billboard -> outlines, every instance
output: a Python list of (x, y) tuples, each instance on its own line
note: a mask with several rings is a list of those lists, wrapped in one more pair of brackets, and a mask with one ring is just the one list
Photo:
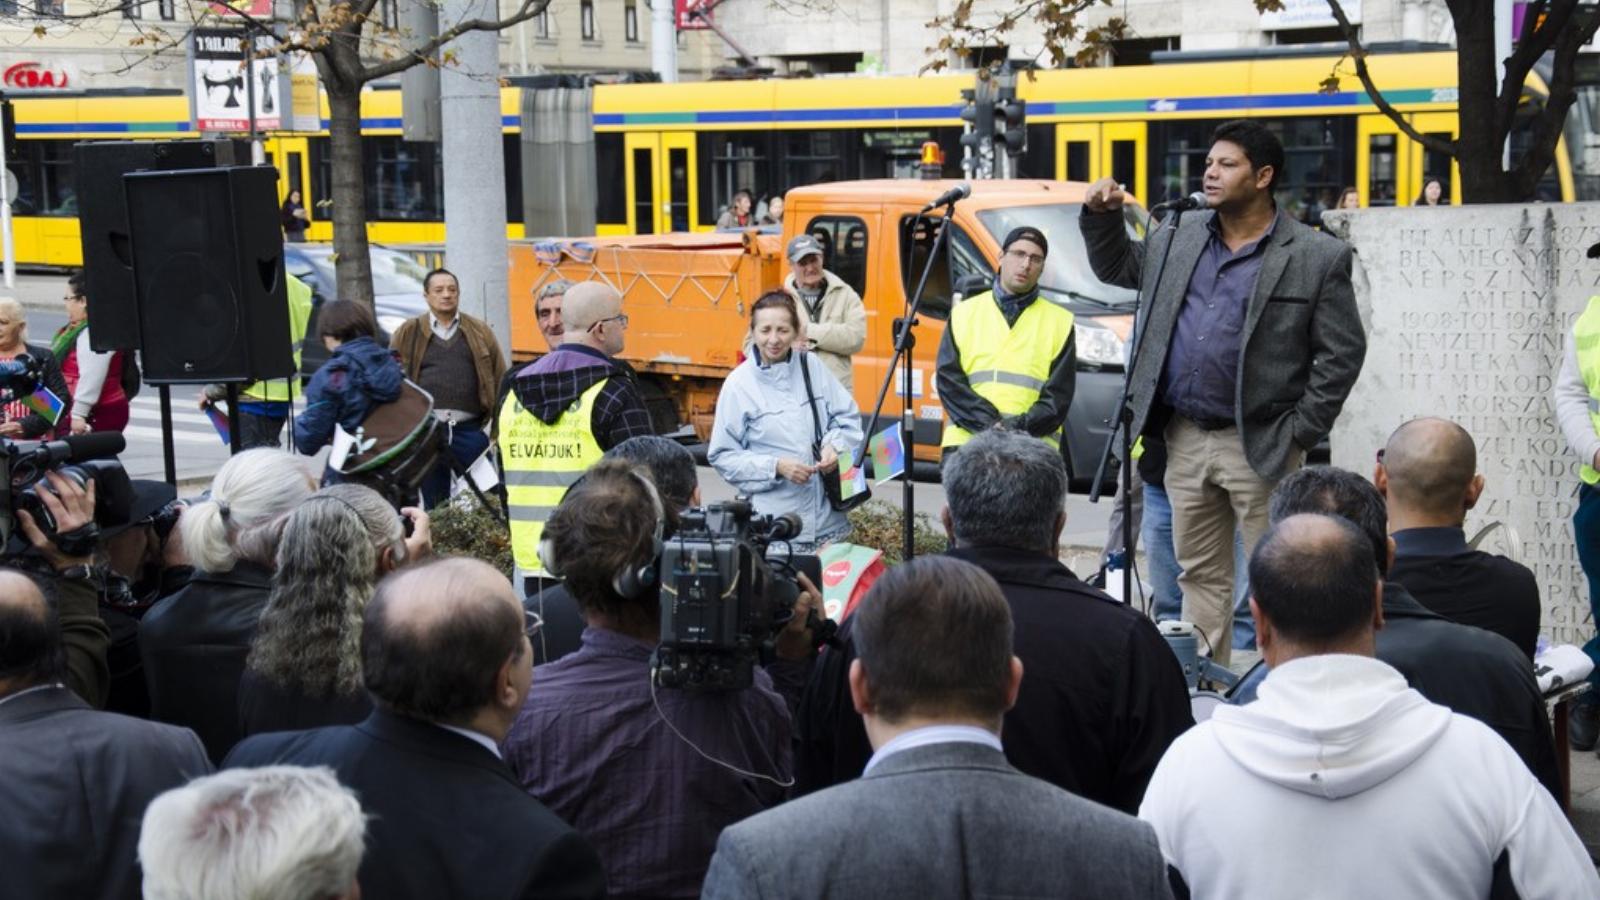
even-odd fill
[[(256, 37), (253, 44), (247, 41), (247, 32), (242, 29), (195, 28), (192, 33), (190, 49), (190, 80), (189, 89), (192, 121), (196, 130), (203, 132), (246, 132), (278, 129), (282, 123), (283, 87), (279, 60), (275, 55), (259, 56), (269, 37)], [(246, 65), (246, 55), (254, 56)]]

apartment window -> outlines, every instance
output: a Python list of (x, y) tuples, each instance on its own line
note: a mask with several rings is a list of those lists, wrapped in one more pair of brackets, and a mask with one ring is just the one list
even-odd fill
[(625, 40), (630, 43), (639, 43), (638, 13), (636, 0), (626, 0), (624, 8), (624, 26)]
[(594, 12), (594, 5), (592, 0), (583, 0), (580, 4), (581, 30), (581, 39), (588, 41), (596, 40), (596, 34)]
[(540, 13), (535, 17), (535, 33), (537, 38), (542, 39), (550, 39), (550, 28), (548, 8)]
[(145, 0), (122, 0), (121, 8), (124, 17), (130, 19), (143, 19), (142, 4)]
[(158, 13), (161, 19), (165, 21), (171, 21), (175, 20), (175, 0), (158, 0)]
[(379, 7), (380, 21), (385, 28), (398, 28), (401, 22), (398, 7), (398, 0), (381, 0)]

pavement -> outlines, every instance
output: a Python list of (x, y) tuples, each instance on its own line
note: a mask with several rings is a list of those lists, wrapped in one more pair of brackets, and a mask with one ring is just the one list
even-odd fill
[[(174, 435), (180, 495), (189, 496), (203, 489), (230, 454), (217, 433), (195, 404), (196, 387), (172, 387)], [(1078, 575), (1086, 578), (1097, 570), (1112, 510), (1110, 497), (1092, 505), (1083, 495), (1071, 495), (1067, 505), (1068, 522), (1060, 543), (1061, 559)], [(164, 478), (160, 438), (162, 429), (157, 388), (147, 387), (133, 402), (132, 420), (126, 432), (129, 447), (121, 459), (133, 478)], [(1571, 819), (1592, 857), (1600, 861), (1600, 758), (1593, 752), (1571, 751)], [(46, 341), (65, 320), (61, 300), (65, 279), (58, 275), (19, 274), (14, 290), (0, 292), (17, 297), (29, 312), (30, 339)], [(944, 501), (941, 485), (931, 482), (915, 482), (911, 501), (915, 512), (937, 520)], [(712, 503), (733, 498), (733, 490), (710, 467), (699, 467), (703, 502)], [(874, 498), (903, 509), (903, 483), (895, 482), (874, 487)], [(1236, 668), (1255, 656), (1236, 654)]]

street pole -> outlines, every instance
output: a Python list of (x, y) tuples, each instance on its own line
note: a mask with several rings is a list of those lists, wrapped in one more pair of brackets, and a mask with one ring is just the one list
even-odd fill
[[(498, 38), (494, 31), (469, 31), (442, 48), (441, 57), (453, 54), (440, 72), (440, 112), (442, 135), (447, 265), (459, 280), (461, 310), (485, 321), (500, 339), (503, 354), (509, 348), (511, 331), (508, 298), (505, 168), (500, 105)], [(439, 17), (442, 30), (470, 19), (494, 20), (499, 14), (495, 0), (444, 0)]]
[(15, 288), (15, 263), (14, 242), (9, 179), (10, 173), (7, 164), (7, 151), (4, 128), (0, 128), (0, 250), (4, 253), (3, 268), (3, 279), (5, 288), (10, 290)]
[(677, 46), (675, 20), (675, 3), (670, 0), (656, 0), (652, 5), (652, 67), (662, 82), (673, 83), (678, 81)]

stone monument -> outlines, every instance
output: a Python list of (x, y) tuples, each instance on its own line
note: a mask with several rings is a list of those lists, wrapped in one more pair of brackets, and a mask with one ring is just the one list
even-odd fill
[(1556, 643), (1581, 644), (1594, 634), (1586, 580), (1578, 564), (1571, 528), (1581, 463), (1567, 446), (1553, 414), (1551, 391), (1571, 325), (1600, 286), (1600, 203), (1376, 209), (1326, 214), (1332, 230), (1355, 247), (1354, 287), (1370, 342), (1364, 368), (1331, 436), (1333, 464), (1370, 476), (1377, 451), (1400, 423), (1419, 416), (1439, 416), (1458, 422), (1474, 436), (1487, 489), (1466, 523), (1469, 538), (1491, 521), (1510, 526), (1517, 544), (1510, 548), (1505, 530), (1488, 537), (1483, 549), (1517, 556), (1537, 575), (1543, 602), (1543, 633)]

